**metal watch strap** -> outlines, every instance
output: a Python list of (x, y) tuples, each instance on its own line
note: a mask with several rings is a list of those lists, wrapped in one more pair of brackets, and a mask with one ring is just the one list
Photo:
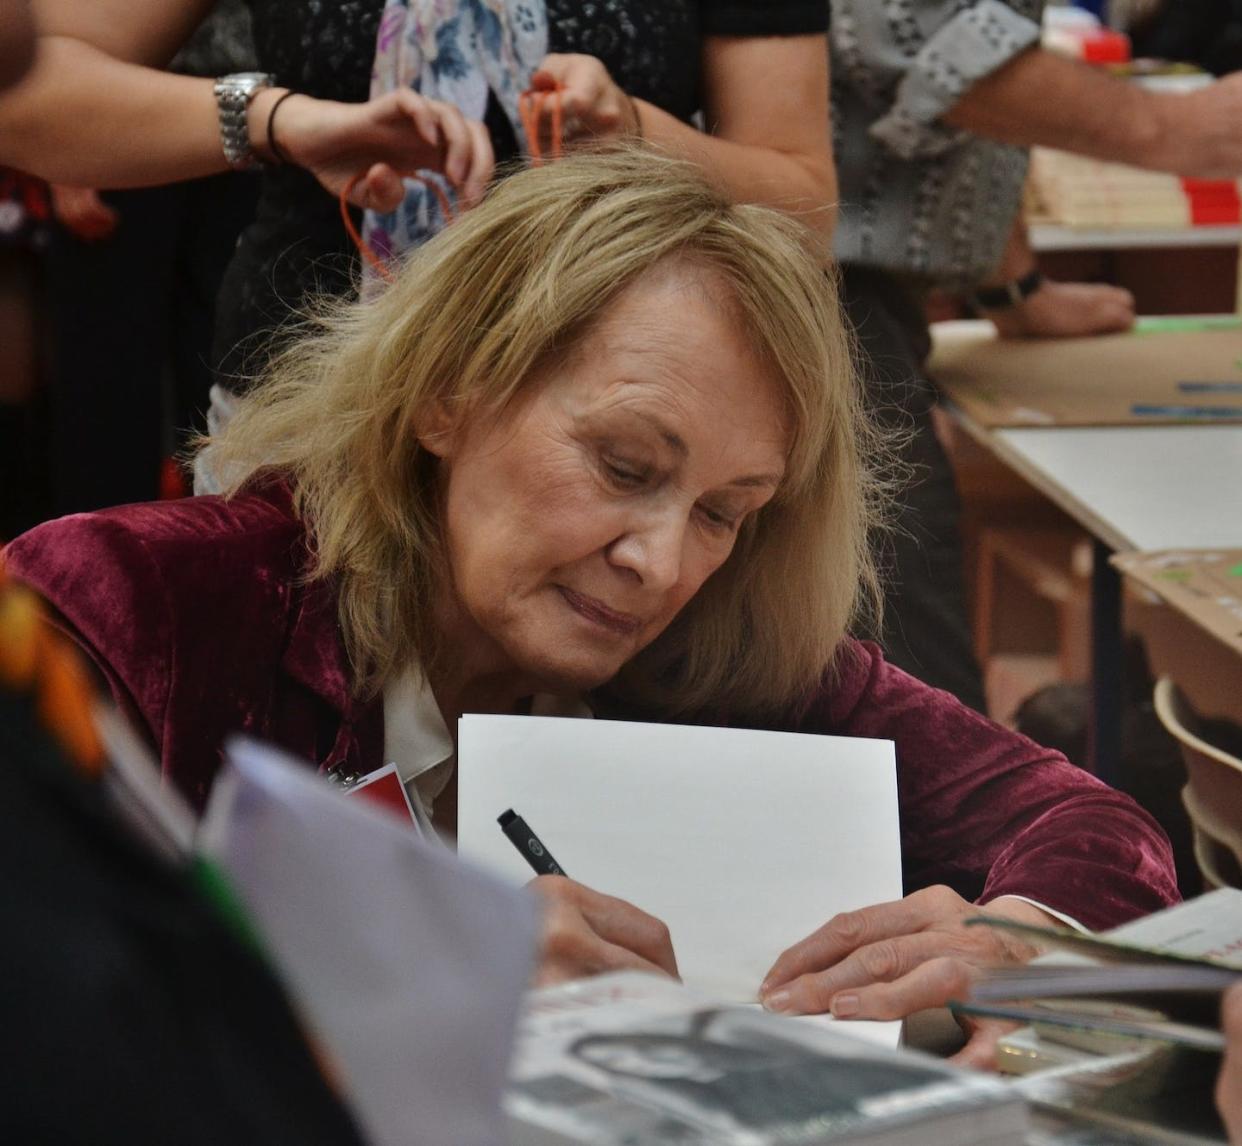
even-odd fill
[(977, 310), (1001, 310), (1016, 307), (1038, 290), (1045, 280), (1039, 269), (1034, 269), (1022, 277), (999, 286), (977, 289), (970, 297), (970, 301)]
[(248, 108), (255, 95), (261, 90), (273, 85), (273, 77), (267, 73), (255, 72), (243, 72), (217, 78), (214, 89), (218, 109), (222, 148), (228, 165), (235, 170), (247, 170), (261, 165), (251, 146), (248, 124)]

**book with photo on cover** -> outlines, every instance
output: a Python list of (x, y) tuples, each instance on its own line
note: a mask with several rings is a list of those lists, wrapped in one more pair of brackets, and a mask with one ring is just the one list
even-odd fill
[(590, 1144), (608, 1146), (636, 1143), (735, 1146), (834, 1146), (864, 1142), (869, 1146), (999, 1146), (1024, 1143), (1027, 1116), (1021, 1095), (994, 1077), (962, 1071), (916, 1052), (887, 1049), (837, 1032), (831, 1026), (770, 1015), (754, 1007), (720, 1004), (672, 981), (631, 971), (532, 992), (521, 1022), (507, 1102), (515, 1146)]

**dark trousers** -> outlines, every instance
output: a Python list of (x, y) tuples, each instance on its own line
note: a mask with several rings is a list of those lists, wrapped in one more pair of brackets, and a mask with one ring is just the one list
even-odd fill
[(161, 461), (200, 420), (213, 376), (209, 363), (216, 294), (239, 233), (253, 215), (257, 179), (228, 174), (169, 186), (107, 193), (104, 197), (120, 215), (120, 224), (110, 239), (90, 244), (58, 230), (47, 260), (53, 354), (50, 387), (54, 511), (60, 515), (157, 497)]
[(965, 597), (959, 524), (960, 504), (951, 467), (930, 422), (937, 391), (922, 369), (931, 343), (918, 294), (894, 277), (880, 272), (849, 267), (843, 269), (843, 302), (858, 337), (867, 399), (876, 421), (895, 432), (902, 443), (898, 455), (909, 471), (897, 497), (894, 531), (881, 542), (881, 564), (885, 577), (885, 616), (879, 638), (890, 661), (933, 686), (950, 692), (977, 711), (986, 711), (981, 673), (974, 655)]

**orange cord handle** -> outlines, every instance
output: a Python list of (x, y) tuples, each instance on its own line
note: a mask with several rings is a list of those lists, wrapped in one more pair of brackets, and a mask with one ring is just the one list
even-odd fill
[(7, 580), (0, 558), (0, 688), (35, 694), (38, 717), (77, 766), (89, 775), (97, 776), (103, 769), (104, 753), (92, 713), (94, 691), (78, 650), (53, 629), (36, 594)]
[[(560, 87), (547, 90), (528, 90), (519, 96), (519, 113), (527, 139), (533, 166), (539, 166), (545, 161), (539, 137), (539, 123), (545, 104), (551, 103), (551, 158), (560, 158), (563, 152), (563, 112)], [(363, 172), (354, 176), (345, 186), (339, 196), (340, 213), (345, 230), (363, 259), (381, 278), (390, 283), (395, 280), (392, 270), (364, 238), (354, 223), (351, 213), (350, 195), (367, 175)], [(454, 221), (457, 213), (437, 181), (416, 176), (410, 176), (429, 188), (437, 199), (446, 220), (450, 223)]]
[(519, 96), (519, 111), (533, 166), (541, 166), (544, 160), (539, 132), (539, 123), (546, 103), (551, 103), (551, 140), (550, 157), (554, 159), (561, 157), (563, 150), (563, 109), (560, 86), (545, 90), (527, 90)]
[[(359, 183), (365, 179), (366, 171), (353, 176), (343, 189), (339, 197), (340, 212), (344, 227), (351, 240), (364, 259), (382, 279), (390, 283), (395, 280), (391, 269), (366, 241), (355, 225), (350, 210), (350, 196)], [(457, 215), (446, 194), (436, 181), (412, 175), (411, 178), (422, 183), (431, 190), (436, 198), (447, 221), (451, 223)]]

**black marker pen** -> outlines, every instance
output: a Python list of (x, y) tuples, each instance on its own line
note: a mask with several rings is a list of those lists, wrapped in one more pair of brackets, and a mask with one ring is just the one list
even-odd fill
[(523, 856), (537, 875), (567, 875), (551, 855), (530, 827), (513, 809), (508, 809), (497, 818), (504, 833)]

